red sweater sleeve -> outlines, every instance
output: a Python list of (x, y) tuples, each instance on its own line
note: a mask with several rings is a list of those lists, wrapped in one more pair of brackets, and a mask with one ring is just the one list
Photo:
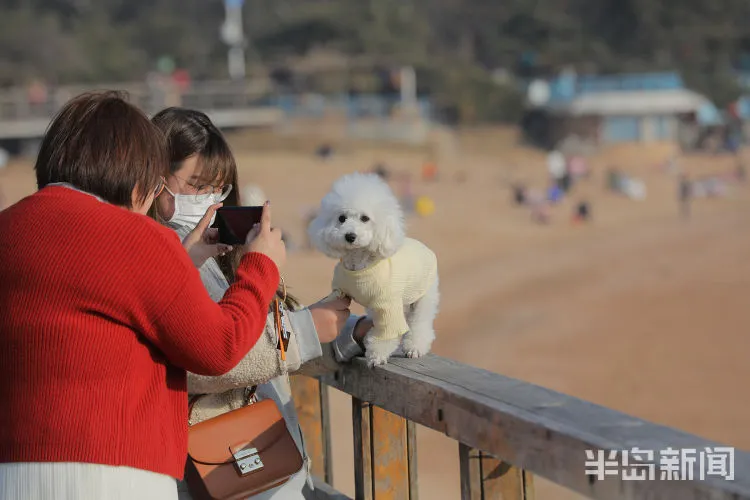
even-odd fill
[(183, 269), (180, 287), (170, 287), (175, 293), (153, 323), (153, 330), (145, 332), (148, 339), (166, 355), (170, 362), (196, 374), (217, 376), (227, 372), (234, 368), (256, 343), (265, 327), (268, 309), (279, 284), (279, 270), (271, 259), (261, 253), (247, 253), (242, 259), (236, 273), (236, 279), (219, 303), (215, 303), (206, 292), (197, 269), (193, 267), (184, 251), (180, 248), (182, 255), (179, 261), (189, 267), (177, 267)]

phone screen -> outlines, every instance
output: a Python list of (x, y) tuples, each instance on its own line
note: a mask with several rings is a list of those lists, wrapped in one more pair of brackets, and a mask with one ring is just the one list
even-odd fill
[(216, 214), (216, 218), (212, 227), (219, 228), (219, 242), (231, 245), (245, 244), (247, 235), (255, 224), (260, 222), (262, 216), (263, 206), (241, 206), (239, 207), (222, 207), (217, 210)]

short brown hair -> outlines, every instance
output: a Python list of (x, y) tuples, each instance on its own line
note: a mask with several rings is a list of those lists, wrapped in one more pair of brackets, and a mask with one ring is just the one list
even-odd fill
[(72, 99), (59, 111), (50, 124), (43, 139), (35, 167), (38, 188), (41, 189), (50, 183), (65, 182), (116, 205), (132, 208), (132, 192), (136, 190), (138, 200), (143, 203), (158, 185), (160, 176), (166, 175), (169, 168), (166, 144), (163, 134), (140, 109), (127, 102), (125, 94), (115, 91), (85, 93)]

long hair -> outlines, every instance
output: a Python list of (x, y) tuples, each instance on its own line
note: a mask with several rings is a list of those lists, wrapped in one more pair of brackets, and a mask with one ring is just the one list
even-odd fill
[[(187, 158), (197, 155), (200, 169), (200, 182), (208, 184), (232, 184), (232, 190), (223, 202), (223, 206), (240, 206), (241, 204), (236, 161), (224, 136), (205, 114), (196, 110), (174, 107), (170, 107), (161, 111), (152, 118), (152, 122), (161, 130), (166, 139), (170, 164), (170, 174), (177, 172)], [(230, 253), (215, 258), (224, 276), (230, 284), (234, 282), (236, 270), (243, 255), (242, 246), (236, 246)], [(299, 308), (299, 302), (284, 290), (283, 285), (280, 285), (276, 295), (280, 298), (286, 297), (285, 304), (292, 310)], [(149, 215), (160, 221), (154, 205)]]

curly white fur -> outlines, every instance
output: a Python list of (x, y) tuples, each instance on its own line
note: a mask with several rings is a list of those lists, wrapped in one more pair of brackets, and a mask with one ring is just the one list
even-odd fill
[(242, 188), (241, 199), (243, 205), (248, 206), (262, 206), (268, 198), (265, 193), (260, 186), (252, 184), (248, 184)]
[[(331, 258), (340, 259), (345, 268), (351, 270), (361, 270), (380, 260), (391, 257), (401, 246), (405, 238), (404, 215), (397, 199), (387, 184), (376, 174), (353, 173), (338, 179), (322, 200), (319, 212), (309, 225), (308, 232), (311, 241), (316, 248)], [(435, 337), (433, 323), (438, 311), (439, 299), (438, 280), (423, 296), (413, 304), (404, 304), (404, 313), (410, 329), (401, 339), (377, 341), (367, 337), (365, 341), (367, 362), (372, 366), (386, 363), (389, 356), (396, 352), (401, 343), (406, 357), (418, 357), (428, 353)]]

